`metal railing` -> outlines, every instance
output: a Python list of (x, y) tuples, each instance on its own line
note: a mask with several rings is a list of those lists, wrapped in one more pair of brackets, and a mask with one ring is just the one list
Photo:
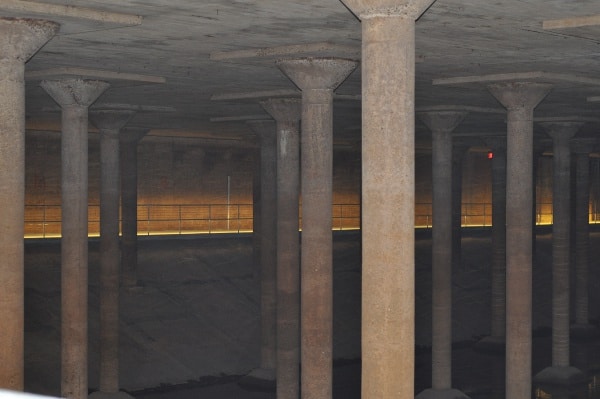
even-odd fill
[[(243, 233), (253, 232), (253, 204), (139, 204), (138, 209), (138, 235), (161, 235)], [(61, 237), (61, 205), (25, 205), (25, 236), (29, 238), (44, 238)], [(461, 223), (462, 227), (488, 227), (492, 225), (492, 205), (488, 203), (462, 203)], [(360, 204), (332, 204), (332, 230), (351, 230), (360, 229)], [(432, 228), (431, 203), (416, 203), (415, 208), (415, 227), (420, 228)], [(88, 205), (88, 236), (98, 236), (100, 227), (100, 212), (99, 205)], [(552, 203), (537, 203), (536, 208), (536, 225), (552, 225)], [(592, 225), (600, 223), (600, 207), (593, 201), (590, 205), (589, 221)]]
[[(247, 233), (253, 231), (253, 204), (139, 204), (137, 210), (138, 235), (171, 235), (194, 234)], [(55, 238), (61, 236), (61, 205), (25, 205), (25, 238)], [(332, 211), (332, 230), (348, 230), (360, 228), (360, 204), (333, 204)], [(88, 235), (92, 237), (99, 236), (100, 226), (100, 205), (88, 205)]]

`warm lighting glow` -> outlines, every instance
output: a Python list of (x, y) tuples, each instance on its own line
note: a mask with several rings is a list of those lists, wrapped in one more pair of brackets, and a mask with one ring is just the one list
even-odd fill
[(491, 160), (492, 158), (493, 160), (493, 153), (492, 151), (488, 151), (487, 156), (487, 158)]

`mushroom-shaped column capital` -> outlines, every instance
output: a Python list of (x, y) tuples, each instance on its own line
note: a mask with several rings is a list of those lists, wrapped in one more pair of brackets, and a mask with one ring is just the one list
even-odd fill
[(260, 104), (265, 110), (268, 113), (279, 123), (296, 123), (301, 119), (302, 109), (302, 103), (300, 98), (275, 98), (259, 102)]
[(52, 98), (62, 107), (76, 106), (89, 107), (110, 85), (109, 83), (97, 80), (86, 80), (78, 78), (58, 80), (48, 80), (42, 81), (41, 85)]
[(583, 122), (572, 122), (567, 121), (563, 122), (544, 122), (539, 124), (553, 140), (556, 141), (560, 140), (566, 142), (576, 134), (584, 124)]
[(2, 17), (0, 20), (0, 47), (3, 51), (0, 55), (0, 60), (7, 59), (16, 59), (25, 62), (30, 58), (47, 42), (56, 34), (60, 26), (59, 24), (48, 20)]
[(415, 20), (419, 18), (435, 1), (435, 0), (354, 0), (342, 0), (343, 3), (356, 15), (361, 19), (376, 17), (397, 16), (404, 16), (409, 17)]
[(533, 110), (546, 96), (550, 91), (553, 85), (545, 83), (523, 82), (506, 82), (502, 83), (489, 84), (488, 89), (493, 96), (508, 110), (515, 109), (529, 109)]
[(296, 86), (302, 90), (334, 90), (356, 69), (358, 62), (354, 60), (339, 58), (316, 58), (309, 57), (305, 58), (280, 60), (276, 63), (280, 69)]
[(449, 133), (453, 131), (469, 113), (461, 111), (429, 111), (427, 112), (418, 112), (417, 114), (420, 120), (433, 132), (444, 132)]
[(101, 131), (110, 131), (117, 132), (130, 121), (135, 114), (135, 111), (129, 110), (110, 110), (91, 110), (89, 116), (90, 122)]

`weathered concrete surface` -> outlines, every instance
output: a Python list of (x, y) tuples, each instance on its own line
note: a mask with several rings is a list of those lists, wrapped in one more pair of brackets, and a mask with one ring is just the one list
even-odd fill
[(253, 379), (269, 381), (272, 386), (274, 380), (277, 361), (276, 351), (277, 343), (277, 256), (277, 161), (276, 124), (269, 120), (247, 122), (252, 130), (257, 134), (260, 145), (260, 219), (260, 253), (261, 329), (261, 353), (260, 370), (256, 370), (256, 375), (249, 375)]
[(589, 324), (589, 287), (590, 235), (589, 216), (590, 188), (590, 152), (594, 150), (598, 142), (596, 138), (576, 138), (571, 140), (571, 148), (575, 158), (575, 197), (574, 202), (575, 212), (575, 323), (571, 327), (570, 336), (574, 338), (587, 338), (597, 336), (600, 332), (596, 327)]
[(549, 122), (541, 124), (553, 141), (553, 241), (552, 254), (553, 258), (552, 279), (552, 306), (553, 310), (552, 337), (552, 365), (538, 373), (534, 378), (536, 382), (572, 383), (586, 379), (580, 370), (570, 366), (570, 255), (571, 192), (570, 175), (571, 158), (570, 139), (579, 131), (584, 123), (578, 122)]
[[(366, 399), (401, 397), (412, 397), (414, 393), (414, 300), (414, 210), (415, 128), (414, 124), (415, 80), (415, 20), (433, 1), (417, 1), (404, 3), (394, 11), (387, 1), (364, 2), (351, 0), (343, 3), (362, 20), (362, 222), (363, 245), (362, 322), (362, 397)], [(389, 218), (393, 209), (397, 217)]]
[(277, 359), (276, 366), (277, 398), (282, 399), (297, 399), (299, 394), (300, 368), (300, 258), (299, 235), (300, 155), (300, 123), (302, 108), (301, 99), (271, 99), (261, 102), (262, 107), (277, 121), (277, 161), (277, 327)]
[(120, 129), (134, 116), (135, 112), (123, 110), (104, 110), (100, 111), (92, 111), (89, 116), (91, 123), (99, 129), (100, 139), (101, 172), (100, 197), (100, 258), (101, 280), (100, 321), (100, 392), (108, 394), (119, 394), (119, 381), (118, 377), (119, 363), (118, 343), (119, 331), (119, 302), (121, 254), (119, 247), (119, 232), (120, 181), (119, 154)]
[(66, 397), (80, 399), (87, 397), (88, 381), (88, 302), (87, 294), (88, 278), (88, 108), (110, 85), (101, 81), (73, 79), (59, 81), (43, 81), (41, 85), (62, 108), (61, 187), (62, 230), (61, 249), (61, 286), (62, 292), (61, 313), (62, 317), (61, 340), (61, 374), (62, 384), (61, 395)]
[(0, 316), (3, 326), (2, 338), (0, 344), (0, 388), (19, 390), (23, 390), (23, 338), (24, 314), (23, 251), (25, 187), (25, 85), (24, 80), (25, 62), (49, 40), (58, 31), (58, 26), (55, 22), (40, 20), (0, 18), (0, 89), (2, 94), (0, 101), (0, 187), (0, 252), (3, 258), (0, 267), (1, 290), (3, 299), (0, 303)]
[(301, 188), (302, 202), (301, 273), (301, 391), (304, 399), (331, 398), (332, 392), (332, 327), (333, 323), (332, 266), (332, 227), (333, 123), (333, 92), (356, 68), (357, 62), (352, 60), (331, 58), (305, 58), (278, 61), (278, 66), (287, 77), (302, 90)]
[(532, 288), (532, 222), (533, 186), (532, 176), (533, 130), (533, 110), (551, 90), (550, 84), (510, 82), (493, 84), (487, 87), (491, 93), (507, 110), (507, 129), (506, 238), (506, 363), (512, 366), (506, 369), (506, 397), (510, 399), (529, 397), (531, 393), (531, 374)]
[(452, 271), (452, 160), (453, 149), (451, 133), (462, 121), (467, 116), (466, 112), (441, 111), (439, 112), (425, 112), (417, 114), (432, 132), (432, 206), (433, 214), (432, 237), (432, 305), (432, 390), (428, 390), (416, 397), (441, 396), (445, 398), (452, 389), (451, 355), (452, 331), (452, 283), (451, 279)]

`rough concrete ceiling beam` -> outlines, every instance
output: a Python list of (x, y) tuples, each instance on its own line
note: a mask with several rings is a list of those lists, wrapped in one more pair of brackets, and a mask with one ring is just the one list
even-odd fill
[(248, 58), (277, 57), (302, 54), (327, 52), (337, 55), (341, 54), (350, 55), (356, 57), (360, 57), (360, 47), (356, 47), (336, 44), (328, 42), (320, 42), (316, 43), (312, 43), (280, 46), (230, 51), (220, 52), (215, 52), (210, 54), (210, 59), (217, 61)]
[(126, 26), (131, 26), (140, 25), (143, 19), (141, 16), (128, 14), (111, 12), (85, 7), (78, 6), (43, 3), (33, 1), (19, 0), (0, 0), (0, 10), (4, 15), (11, 14), (10, 16), (29, 17), (35, 17), (58, 18), (62, 24), (61, 17), (77, 19), (83, 19), (106, 24), (114, 24)]
[(477, 113), (487, 113), (504, 114), (507, 112), (503, 109), (473, 106), (461, 105), (440, 105), (436, 106), (418, 107), (417, 106), (416, 111), (417, 112), (456, 111), (470, 112)]
[[(162, 112), (167, 113), (176, 112), (176, 108), (165, 106), (156, 106), (138, 105), (126, 104), (104, 103), (100, 103), (102, 104), (97, 104), (92, 107), (91, 110), (123, 110), (139, 112)], [(56, 106), (45, 106), (42, 108), (42, 112), (61, 112), (61, 108)]]
[(432, 80), (432, 85), (457, 85), (480, 84), (485, 84), (495, 82), (509, 81), (554, 82), (566, 82), (575, 84), (596, 85), (600, 85), (600, 79), (570, 74), (555, 73), (539, 71), (527, 72), (509, 73), (467, 76), (461, 77), (439, 78)]
[(589, 26), (600, 26), (600, 15), (590, 15), (592, 16), (573, 17), (551, 20), (543, 21), (542, 25), (543, 29), (549, 30), (554, 29), (573, 28)]
[[(296, 89), (279, 89), (277, 90), (272, 90), (248, 92), (227, 93), (215, 94), (210, 97), (211, 101), (241, 100), (249, 99), (250, 100), (254, 100), (267, 98), (288, 97), (301, 97), (301, 92)], [(338, 100), (357, 101), (361, 101), (361, 95), (341, 94), (334, 93), (334, 99)]]
[(35, 80), (58, 79), (69, 77), (78, 76), (87, 79), (97, 79), (109, 81), (130, 81), (160, 84), (167, 82), (164, 77), (131, 73), (118, 72), (106, 70), (93, 69), (74, 67), (60, 67), (55, 68), (26, 72), (25, 77), (26, 80)]
[(600, 122), (600, 118), (589, 117), (579, 116), (563, 116), (561, 117), (535, 117), (533, 122)]
[(227, 122), (238, 121), (261, 120), (269, 120), (273, 119), (266, 113), (264, 114), (245, 115), (237, 116), (219, 117), (215, 117), (209, 118), (210, 122)]

